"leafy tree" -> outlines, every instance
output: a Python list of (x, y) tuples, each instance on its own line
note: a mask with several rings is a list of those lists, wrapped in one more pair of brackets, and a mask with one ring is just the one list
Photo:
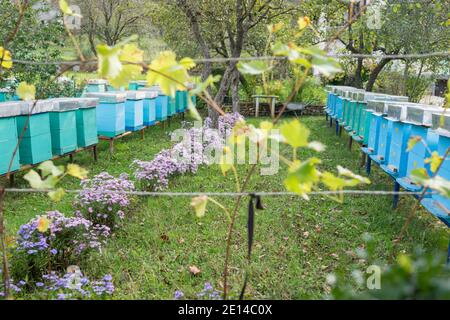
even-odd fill
[[(192, 46), (203, 58), (208, 59), (212, 57), (237, 58), (247, 54), (253, 55), (258, 54), (262, 55), (267, 41), (267, 30), (266, 25), (280, 19), (291, 20), (293, 14), (298, 11), (298, 7), (283, 0), (269, 1), (243, 0), (174, 0), (170, 1), (155, 1), (158, 5), (165, 6), (163, 10), (153, 13), (160, 18), (153, 19), (164, 29), (164, 37), (170, 40), (176, 40), (183, 43), (190, 42)], [(222, 72), (222, 79), (215, 95), (215, 101), (221, 105), (230, 88), (233, 101), (233, 109), (238, 112), (239, 102), (239, 84), (243, 79), (237, 67), (237, 61), (230, 61)], [(204, 63), (202, 71), (203, 79), (210, 74), (214, 66), (210, 63)], [(186, 34), (181, 26), (189, 26), (190, 34)], [(172, 26), (174, 17), (176, 17), (177, 29)]]
[[(7, 49), (11, 51), (14, 59), (40, 62), (60, 60), (62, 56), (62, 49), (65, 43), (64, 28), (60, 19), (44, 22), (39, 19), (40, 15), (48, 9), (43, 8), (41, 9), (32, 9), (26, 10), (21, 26), (14, 38), (8, 45)], [(4, 70), (0, 75), (0, 86), (5, 85), (6, 79), (13, 77), (17, 80), (37, 84), (38, 90), (42, 88), (41, 84), (46, 82), (58, 72), (58, 66), (54, 65), (44, 65), (14, 64), (14, 71), (8, 71)], [(0, 1), (0, 18), (2, 22), (2, 28), (0, 28), (0, 44), (6, 42), (7, 38), (15, 28), (20, 15), (15, 2), (7, 1)], [(30, 1), (28, 5), (32, 6), (37, 1)], [(39, 96), (43, 93), (39, 91)]]
[[(331, 26), (346, 26), (345, 31), (335, 39), (343, 45), (345, 49), (355, 54), (382, 54), (386, 55), (413, 54), (446, 51), (448, 46), (447, 41), (450, 35), (450, 31), (446, 25), (449, 9), (449, 4), (439, 0), (431, 0), (416, 2), (397, 0), (389, 1), (380, 6), (378, 17), (371, 8), (382, 1), (372, 1), (370, 6), (366, 7), (339, 1), (328, 1), (320, 0), (308, 7), (313, 16), (317, 16), (317, 10), (328, 7), (321, 16), (327, 26), (322, 33), (322, 40), (330, 37), (329, 30), (340, 29)], [(364, 73), (368, 72), (366, 90), (372, 91), (376, 80), (385, 67), (393, 61), (401, 58), (379, 58), (377, 61), (358, 58), (354, 70), (354, 75), (350, 77), (349, 83), (357, 87), (363, 87)], [(432, 67), (436, 62), (435, 58), (423, 59), (423, 67)], [(353, 17), (355, 23), (347, 23), (352, 20), (347, 17)], [(412, 66), (412, 61), (403, 61)], [(335, 8), (334, 12), (327, 10), (331, 8)]]
[(122, 40), (134, 34), (144, 34), (148, 29), (148, 23), (147, 19), (149, 12), (148, 1), (138, 0), (92, 0), (88, 1), (81, 0), (73, 2), (80, 6), (83, 17), (81, 29), (81, 33), (87, 37), (92, 53), (96, 54), (96, 45), (99, 43), (104, 43), (112, 47)]

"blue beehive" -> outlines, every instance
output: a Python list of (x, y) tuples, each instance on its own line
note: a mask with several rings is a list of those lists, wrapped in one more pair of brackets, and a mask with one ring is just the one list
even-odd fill
[(144, 125), (146, 126), (150, 126), (155, 124), (156, 122), (156, 99), (158, 96), (158, 92), (151, 90), (153, 89), (147, 88), (141, 88), (138, 90), (144, 92), (145, 96), (144, 103)]
[(125, 106), (125, 116), (126, 130), (134, 132), (143, 128), (144, 122), (144, 103), (145, 93), (141, 91), (126, 91), (127, 98)]
[[(449, 147), (450, 149), (450, 115), (443, 115), (442, 113), (433, 115), (433, 129), (438, 136), (438, 152), (440, 156), (444, 157)], [(430, 212), (450, 227), (450, 199), (439, 194), (433, 194), (432, 196), (422, 200), (422, 205)], [(448, 158), (444, 160), (441, 168), (438, 173), (438, 176), (447, 180), (450, 180), (450, 159)], [(441, 120), (444, 120), (442, 125)]]
[(163, 94), (162, 89), (158, 86), (153, 86), (148, 88), (150, 89), (157, 92), (158, 93), (158, 97), (156, 99), (156, 120), (159, 121), (163, 121), (167, 120), (168, 116), (169, 106), (169, 97)]
[(376, 125), (375, 123), (374, 128), (378, 127), (378, 131), (376, 134), (376, 146), (373, 148), (370, 147), (370, 137), (369, 140), (369, 149), (368, 149), (370, 157), (372, 160), (379, 164), (384, 164), (388, 160), (389, 154), (387, 151), (390, 146), (392, 123), (388, 121), (385, 117), (387, 114), (387, 102), (383, 101), (377, 101), (373, 102), (374, 111), (371, 116), (375, 118)]
[(50, 117), (49, 112), (53, 110), (53, 103), (48, 100), (36, 102), (25, 102), (21, 104), (21, 116), (17, 116), (17, 134), (19, 138), (26, 127), (26, 130), (19, 148), (20, 156), (20, 163), (24, 165), (31, 164), (36, 164), (52, 159), (52, 139), (50, 125)]
[(52, 141), (52, 151), (53, 155), (63, 155), (75, 151), (77, 148), (77, 134), (76, 111), (80, 108), (76, 98), (59, 98), (50, 100), (53, 104), (53, 109), (50, 113), (50, 125)]
[(99, 79), (91, 79), (87, 81), (86, 89), (85, 87), (84, 92), (85, 93), (104, 93), (108, 91), (108, 85), (109, 85), (107, 80)]
[(126, 93), (118, 92), (112, 93), (89, 93), (85, 95), (85, 97), (92, 98), (99, 98), (99, 104), (96, 110), (97, 124), (97, 131), (98, 135), (113, 138), (125, 132), (125, 109)]
[(99, 99), (93, 98), (80, 98), (76, 100), (80, 108), (76, 112), (77, 138), (77, 145), (81, 148), (88, 147), (93, 145), (98, 144), (97, 124), (96, 115), (96, 109), (99, 103)]
[(422, 188), (414, 183), (410, 178), (411, 172), (416, 169), (420, 169), (425, 168), (431, 176), (432, 175), (429, 164), (425, 164), (425, 159), (429, 158), (431, 155), (429, 151), (433, 152), (437, 150), (438, 140), (438, 135), (433, 130), (429, 130), (432, 124), (432, 112), (444, 112), (443, 109), (430, 106), (426, 106), (415, 104), (407, 104), (406, 118), (405, 122), (411, 124), (411, 132), (410, 137), (420, 137), (426, 144), (428, 148), (422, 143), (416, 143), (413, 149), (409, 151), (406, 173), (404, 177), (400, 177), (397, 181), (403, 188), (409, 191), (417, 192), (421, 190)]
[(14, 94), (13, 90), (5, 88), (1, 89), (0, 90), (0, 102), (17, 101), (18, 99)]
[(177, 113), (181, 113), (185, 111), (186, 107), (187, 100), (186, 97), (187, 91), (177, 91), (176, 96), (176, 111)]
[(138, 90), (147, 86), (147, 81), (132, 81), (129, 83), (128, 90), (134, 91)]
[(327, 93), (327, 97), (326, 104), (324, 108), (324, 112), (327, 114), (328, 114), (330, 109), (331, 103), (331, 101), (333, 93), (332, 91), (333, 87), (328, 85), (328, 86), (325, 87), (325, 89)]
[[(4, 102), (0, 104), (0, 175), (7, 174), (11, 160), (18, 142), (17, 127), (16, 120), (17, 116), (21, 115), (21, 102)], [(20, 168), (20, 154), (16, 153), (12, 163), (11, 172), (14, 172)]]
[(381, 166), (384, 171), (396, 178), (406, 177), (408, 157), (407, 146), (410, 136), (411, 128), (411, 124), (403, 122), (406, 120), (406, 113), (407, 107), (403, 104), (389, 104), (388, 105), (387, 117), (384, 119), (388, 121), (391, 130), (390, 134), (391, 140), (389, 145), (386, 149), (386, 162)]

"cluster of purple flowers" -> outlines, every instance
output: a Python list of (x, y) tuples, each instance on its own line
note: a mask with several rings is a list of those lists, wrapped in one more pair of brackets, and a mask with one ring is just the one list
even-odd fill
[[(203, 300), (222, 300), (221, 294), (219, 291), (215, 290), (211, 283), (207, 282), (204, 286), (203, 290), (199, 293), (197, 295), (198, 299)], [(185, 296), (183, 292), (178, 290), (177, 290), (174, 295), (174, 300), (182, 300)]]
[(136, 168), (135, 177), (145, 188), (160, 191), (168, 187), (170, 178), (179, 174), (196, 173), (201, 165), (211, 165), (211, 151), (221, 152), (225, 143), (226, 138), (231, 134), (233, 128), (237, 122), (243, 119), (238, 113), (233, 113), (219, 118), (218, 123), (218, 130), (213, 129), (211, 119), (207, 119), (202, 127), (193, 127), (187, 130), (185, 135), (183, 141), (173, 146), (171, 150), (164, 150), (157, 154), (152, 161), (145, 161), (137, 160), (132, 164)]
[[(35, 288), (35, 294), (41, 295), (46, 299), (66, 300), (85, 299), (104, 299), (109, 297), (114, 293), (115, 289), (111, 275), (105, 275), (101, 280), (93, 281), (90, 280), (79, 271), (65, 274), (61, 277), (55, 272), (48, 274), (42, 276), (42, 280), (40, 282), (36, 282), (31, 286)], [(27, 290), (31, 285), (22, 279), (20, 282), (10, 284), (10, 288), (14, 296), (19, 296), (22, 294), (26, 294)], [(0, 297), (4, 296), (3, 289), (0, 292)]]
[(135, 191), (135, 186), (126, 174), (122, 174), (117, 178), (105, 172), (104, 172), (90, 179), (86, 179), (81, 182), (82, 190), (76, 199), (74, 205), (77, 210), (76, 215), (88, 219), (97, 225), (104, 225), (110, 228), (114, 228), (119, 220), (123, 220), (127, 211), (132, 201), (132, 197), (127, 192)]
[[(106, 239), (110, 234), (110, 229), (105, 226), (95, 225), (90, 221), (81, 217), (66, 217), (58, 211), (53, 211), (42, 217), (37, 217), (28, 223), (21, 226), (17, 236), (17, 251), (27, 264), (33, 266), (34, 272), (42, 272), (50, 265), (54, 268), (66, 268), (68, 265), (76, 263), (86, 254), (91, 251), (100, 251)], [(46, 219), (49, 225), (46, 231), (39, 230), (39, 226), (41, 219)]]

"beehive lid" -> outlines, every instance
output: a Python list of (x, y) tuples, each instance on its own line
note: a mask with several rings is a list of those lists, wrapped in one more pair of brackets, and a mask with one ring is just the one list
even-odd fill
[(0, 93), (11, 93), (14, 91), (10, 88), (0, 88)]
[(107, 85), (110, 83), (106, 80), (102, 79), (89, 79), (87, 82), (88, 84), (93, 85)]
[(141, 100), (145, 99), (145, 93), (141, 91), (126, 91), (127, 100)]
[(97, 98), (77, 98), (77, 102), (79, 106), (80, 109), (86, 109), (93, 108), (97, 107), (99, 103), (99, 99)]
[(161, 86), (149, 86), (151, 87), (146, 88), (150, 90), (155, 91), (159, 94), (157, 95), (164, 95), (164, 93), (163, 93), (161, 88), (159, 87)]
[(367, 110), (372, 110), (374, 114), (379, 115), (386, 115), (387, 113), (387, 102), (383, 100), (369, 100), (367, 106)]
[(146, 99), (152, 99), (158, 97), (158, 91), (156, 91), (150, 88), (139, 88), (138, 90), (144, 93)]
[(79, 104), (76, 98), (57, 98), (55, 99), (49, 99), (53, 104), (53, 112), (64, 112), (71, 111), (79, 109)]
[(405, 121), (406, 119), (406, 114), (407, 106), (402, 104), (393, 104), (387, 103), (387, 118), (394, 121)]
[(131, 81), (130, 84), (136, 84), (140, 86), (147, 86), (147, 81), (143, 80), (140, 80), (136, 81)]
[(98, 98), (100, 103), (120, 103), (125, 102), (127, 98), (127, 94), (124, 92), (116, 92), (100, 93), (90, 92), (92, 93), (87, 93), (82, 97), (89, 98)]
[(34, 101), (28, 101), (21, 104), (21, 115), (23, 115), (45, 113), (53, 111), (54, 106), (54, 102), (50, 100), (40, 100), (36, 102)]
[(444, 114), (441, 112), (439, 113), (432, 113), (432, 127), (435, 131), (438, 134), (443, 136), (450, 137), (450, 114)]
[(438, 113), (442, 114), (446, 111), (444, 109), (435, 106), (419, 104), (407, 103), (407, 109), (406, 122), (418, 125), (421, 125), (431, 127), (433, 124), (432, 113)]
[(17, 116), (21, 115), (21, 106), (25, 103), (23, 102), (3, 102), (1, 103), (0, 104), (0, 118), (14, 117)]

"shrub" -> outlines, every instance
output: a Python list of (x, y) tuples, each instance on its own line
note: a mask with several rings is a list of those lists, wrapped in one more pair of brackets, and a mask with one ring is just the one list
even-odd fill
[(103, 243), (110, 233), (109, 227), (95, 225), (90, 221), (80, 217), (66, 217), (58, 211), (46, 213), (45, 216), (37, 217), (28, 223), (21, 226), (17, 236), (17, 245), (15, 253), (12, 257), (12, 263), (14, 278), (33, 280), (39, 280), (41, 276), (51, 270), (59, 271), (66, 270), (67, 266), (79, 264), (91, 251), (100, 251)]
[(132, 196), (124, 192), (130, 192), (135, 190), (135, 186), (126, 174), (122, 174), (117, 178), (105, 172), (104, 172), (90, 179), (86, 179), (81, 182), (82, 190), (76, 199), (74, 205), (77, 211), (76, 214), (79, 217), (83, 217), (93, 222), (94, 225), (101, 225), (106, 226), (110, 229), (114, 229), (121, 220), (123, 220), (126, 214), (130, 209), (132, 201)]
[[(10, 285), (12, 295), (17, 298), (26, 298), (28, 294), (33, 294), (33, 297), (48, 300), (75, 300), (92, 299), (97, 300), (110, 298), (115, 290), (111, 275), (106, 275), (100, 280), (91, 281), (88, 277), (84, 276), (77, 267), (71, 267), (72, 271), (60, 276), (55, 271), (49, 274), (43, 275), (41, 281), (32, 283), (27, 283), (24, 279)], [(3, 288), (0, 284), (0, 298), (4, 296)]]
[(164, 190), (168, 187), (170, 178), (178, 174), (195, 173), (201, 165), (210, 165), (210, 159), (205, 153), (206, 149), (211, 150), (222, 150), (226, 138), (230, 133), (235, 124), (243, 117), (237, 113), (233, 113), (219, 118), (218, 125), (218, 130), (211, 129), (212, 123), (211, 119), (206, 119), (204, 126), (200, 128), (194, 127), (187, 130), (183, 141), (177, 144), (171, 150), (164, 150), (157, 154), (152, 161), (145, 161), (137, 160), (132, 163), (135, 170), (135, 178), (142, 184), (143, 188), (158, 191)]
[(308, 78), (305, 82), (301, 89), (298, 93), (294, 101), (306, 104), (317, 106), (321, 106), (326, 104), (327, 95), (319, 80), (315, 78)]

